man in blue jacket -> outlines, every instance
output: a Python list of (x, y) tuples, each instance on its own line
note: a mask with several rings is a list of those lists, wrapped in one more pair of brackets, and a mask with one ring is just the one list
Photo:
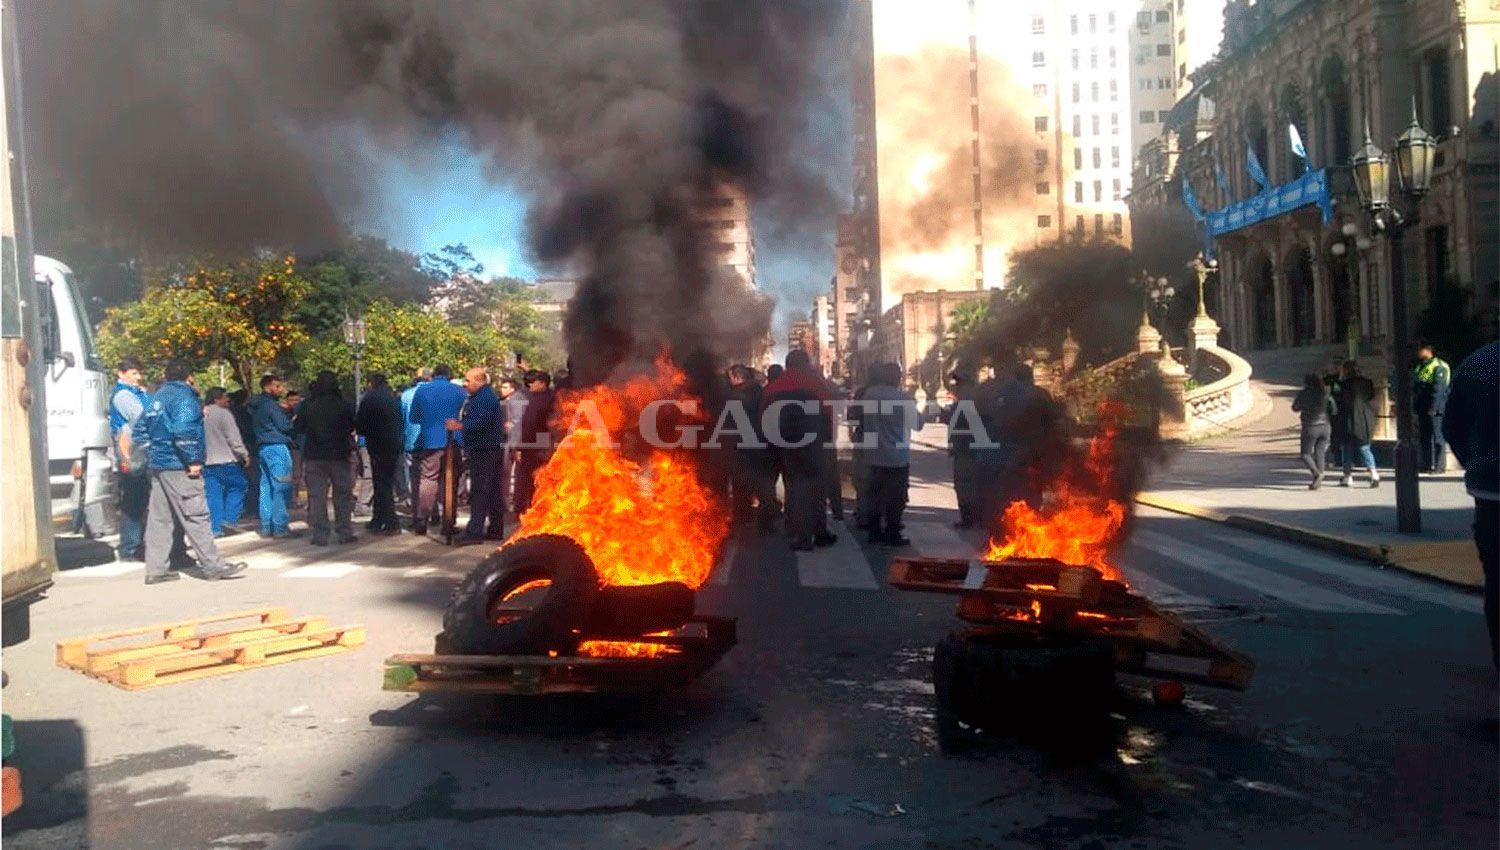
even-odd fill
[[(438, 499), (439, 483), (443, 470), (443, 461), (449, 433), (448, 422), (458, 418), (468, 395), (463, 389), (451, 382), (451, 369), (445, 365), (434, 366), (432, 380), (420, 385), (413, 397), (409, 420), (420, 428), (413, 457), (413, 465), (419, 470), (420, 480), (413, 483), (417, 486), (413, 523), (413, 533), (425, 534), (428, 523)], [(456, 430), (453, 438), (456, 445), (461, 443), (461, 436)]]
[(469, 393), (457, 420), (448, 422), (448, 429), (462, 434), (466, 466), (470, 477), (470, 516), (462, 542), (468, 543), (504, 539), (505, 498), (501, 487), (503, 458), (505, 450), (505, 417), (499, 399), (491, 386), (489, 373), (482, 366), (467, 370), (464, 387)]
[(1466, 490), (1475, 502), (1474, 536), (1484, 575), (1484, 606), (1494, 664), (1500, 669), (1500, 342), (1491, 342), (1464, 359), (1453, 376), (1446, 400), (1442, 428), (1446, 441), (1463, 467)]
[(267, 374), (260, 380), (261, 392), (249, 405), (252, 427), (255, 436), (260, 473), (259, 511), (260, 517), (260, 536), (265, 537), (281, 536), (292, 537), (298, 536), (289, 530), (288, 510), (293, 470), (291, 450), (294, 439), (293, 421), (281, 404), (280, 397), (284, 391), (284, 383), (277, 375)]
[(420, 470), (414, 458), (421, 430), (420, 426), (410, 420), (411, 406), (417, 390), (432, 378), (432, 369), (427, 367), (421, 367), (416, 370), (414, 382), (400, 394), (400, 420), (403, 430), (403, 440), (401, 456), (398, 468), (398, 476), (403, 484), (398, 482), (398, 496), (410, 509), (415, 517), (416, 499), (419, 487)]
[(145, 539), (145, 583), (149, 585), (178, 579), (179, 575), (168, 569), (174, 529), (179, 527), (196, 552), (203, 577), (213, 581), (243, 572), (245, 563), (227, 564), (218, 551), (211, 528), (204, 485), (201, 475), (206, 452), (202, 406), (186, 365), (176, 360), (166, 366), (164, 382), (134, 426), (133, 441), (147, 445), (152, 486)]

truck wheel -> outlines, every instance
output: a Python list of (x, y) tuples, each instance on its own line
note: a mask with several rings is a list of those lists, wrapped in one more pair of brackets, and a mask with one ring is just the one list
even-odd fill
[(538, 535), (513, 542), (487, 557), (457, 588), (443, 617), (443, 632), (437, 640), (441, 651), (460, 654), (543, 654), (550, 651), (569, 654), (575, 648), (580, 631), (586, 626), (600, 588), (595, 566), (574, 540), (557, 535)]
[(590, 637), (631, 637), (680, 627), (693, 615), (695, 606), (695, 592), (681, 582), (664, 582), (656, 584), (633, 586), (606, 586), (601, 588), (584, 634)]

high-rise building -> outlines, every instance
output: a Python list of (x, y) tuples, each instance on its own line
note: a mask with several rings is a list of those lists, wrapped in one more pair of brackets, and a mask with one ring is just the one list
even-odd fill
[(750, 203), (748, 194), (743, 187), (723, 180), (697, 202), (697, 218), (714, 241), (713, 248), (721, 264), (739, 274), (748, 286), (755, 288), (755, 247), (750, 217)]
[(1186, 43), (1187, 38), (1185, 0), (1144, 0), (1138, 6), (1129, 27), (1131, 126), (1129, 155), (1132, 159), (1146, 142), (1160, 137), (1172, 107), (1189, 88)]
[(1066, 238), (1129, 239), (1124, 202), (1131, 166), (1130, 32), (1138, 4), (1114, 0), (925, 0), (857, 0), (854, 22), (868, 26), (869, 92), (860, 92), (861, 76), (855, 73), (856, 137), (863, 100), (872, 104), (874, 144), (866, 153), (874, 162), (855, 162), (855, 175), (873, 174), (879, 249), (872, 264), (878, 277), (878, 297), (871, 299), (877, 318), (890, 311), (909, 292), (995, 289), (1003, 284), (1011, 251)]
[(809, 322), (805, 320), (795, 320), (790, 324), (788, 332), (788, 351), (802, 350), (808, 354), (810, 358), (816, 359), (816, 328)]

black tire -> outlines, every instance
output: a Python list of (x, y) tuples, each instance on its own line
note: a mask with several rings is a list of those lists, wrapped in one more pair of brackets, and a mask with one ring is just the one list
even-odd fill
[(665, 582), (656, 584), (635, 586), (606, 586), (600, 589), (585, 634), (591, 637), (632, 637), (654, 632), (674, 629), (682, 625), (695, 613), (695, 592), (681, 582)]
[[(599, 579), (593, 564), (574, 540), (556, 535), (537, 535), (509, 544), (487, 557), (456, 589), (443, 618), (443, 631), (437, 642), (440, 652), (463, 654), (543, 654), (549, 651), (571, 653), (576, 645), (579, 632), (586, 626), (599, 591)], [(542, 599), (527, 613), (497, 623), (494, 610), (499, 599), (527, 584), (540, 581), (550, 582)]]
[(1105, 717), (1114, 699), (1113, 648), (1108, 642), (1065, 635), (996, 633), (974, 630), (952, 633), (935, 647), (933, 667), (936, 721), (940, 747), (946, 752), (959, 752), (976, 742), (975, 728), (995, 732), (1017, 731), (1043, 734)]

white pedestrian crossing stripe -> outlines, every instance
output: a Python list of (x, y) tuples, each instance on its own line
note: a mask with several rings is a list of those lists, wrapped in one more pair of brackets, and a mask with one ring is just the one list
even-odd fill
[(918, 556), (934, 558), (957, 558), (966, 559), (976, 557), (982, 547), (976, 545), (946, 523), (927, 521), (914, 521), (907, 523), (904, 533), (912, 542), (912, 547)]
[(851, 531), (841, 523), (835, 522), (830, 526), (838, 538), (834, 545), (817, 548), (809, 552), (796, 552), (796, 558), (799, 581), (802, 586), (816, 588), (875, 589), (879, 587), (873, 576), (870, 565), (855, 540)]
[(291, 569), (281, 575), (285, 578), (295, 578), (300, 579), (307, 578), (322, 579), (343, 577), (359, 570), (361, 565), (345, 562), (335, 562), (333, 563), (322, 563)]
[(1398, 615), (1403, 612), (1293, 578), (1285, 574), (1258, 566), (1229, 555), (1154, 531), (1137, 528), (1131, 542), (1149, 549), (1157, 554), (1194, 569), (1208, 573), (1222, 580), (1248, 588), (1257, 593), (1274, 597), (1294, 607), (1325, 612)]
[(145, 568), (142, 562), (113, 562), (86, 567), (62, 570), (57, 574), (61, 577), (76, 577), (89, 578), (112, 577), (128, 574)]

